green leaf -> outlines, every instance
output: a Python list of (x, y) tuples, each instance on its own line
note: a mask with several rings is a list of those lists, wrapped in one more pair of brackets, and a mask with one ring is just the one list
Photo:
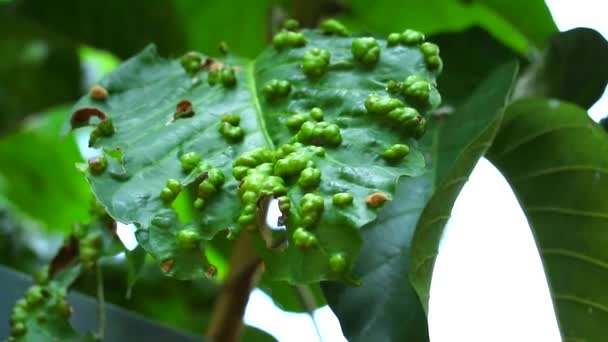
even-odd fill
[(442, 105), (457, 106), (469, 97), (472, 91), (494, 70), (500, 66), (521, 56), (498, 41), (486, 31), (478, 27), (473, 27), (465, 31), (454, 33), (443, 33), (433, 35), (429, 38), (440, 46), (442, 58), (447, 62), (439, 78), (438, 87), (442, 95)]
[(59, 132), (66, 113), (66, 109), (57, 109), (30, 121), (28, 126), (21, 131), (0, 139), (0, 197), (21, 213), (43, 224), (47, 230), (57, 232), (67, 232), (74, 222), (89, 220), (88, 210), (91, 197), (90, 191), (81, 174), (75, 169), (75, 163), (82, 161), (74, 137), (60, 138)]
[(550, 99), (532, 98), (515, 102), (508, 108), (503, 125), (488, 156), (510, 183), (527, 217), (534, 234), (544, 266), (564, 340), (598, 341), (607, 336), (608, 298), (605, 286), (608, 281), (608, 257), (606, 228), (608, 219), (608, 198), (605, 194), (608, 184), (608, 134), (597, 124), (592, 121), (581, 108), (571, 104)]
[(81, 73), (77, 54), (75, 48), (65, 41), (55, 35), (45, 32), (34, 26), (4, 14), (0, 8), (0, 76), (0, 134), (7, 133), (20, 125), (25, 116), (77, 98), (80, 92)]
[[(351, 0), (352, 12), (352, 17), (364, 27), (385, 34), (392, 32), (401, 32), (403, 23), (413, 28), (428, 34), (451, 32), (457, 32), (473, 26), (480, 26), (506, 45), (522, 53), (526, 52), (530, 46), (543, 46), (548, 34), (558, 31), (543, 0), (534, 0), (523, 3), (511, 4), (505, 1), (493, 0), (462, 1), (458, 0), (412, 0), (408, 1), (388, 0), (376, 0), (372, 5), (366, 0)], [(536, 14), (522, 16), (521, 13), (532, 13)]]
[[(399, 126), (387, 122), (380, 113), (370, 118), (364, 103), (371, 94), (390, 96), (384, 89), (390, 80), (400, 81), (411, 75), (418, 75), (429, 80), (429, 103), (420, 102), (415, 105), (423, 115), (438, 104), (439, 96), (433, 85), (436, 72), (427, 68), (424, 56), (418, 47), (386, 46), (383, 41), (378, 41), (382, 54), (377, 64), (371, 64), (373, 55), (361, 54), (362, 62), (354, 61), (350, 48), (354, 38), (326, 36), (313, 31), (305, 31), (306, 47), (267, 50), (254, 61), (229, 56), (221, 61), (208, 59), (203, 68), (216, 68), (223, 62), (221, 74), (234, 69), (237, 85), (209, 84), (208, 77), (215, 75), (204, 70), (192, 75), (185, 72), (179, 61), (159, 58), (154, 48), (149, 48), (120, 67), (101, 82), (110, 94), (106, 100), (98, 101), (86, 96), (76, 105), (73, 118), (92, 112), (102, 112), (111, 117), (115, 133), (95, 140), (95, 146), (103, 148), (108, 162), (107, 170), (99, 175), (87, 171), (87, 176), (95, 194), (115, 219), (122, 222), (133, 222), (140, 227), (137, 237), (142, 246), (160, 262), (168, 275), (183, 279), (201, 277), (208, 271), (203, 242), (221, 231), (227, 231), (232, 236), (249, 223), (237, 224), (242, 207), (239, 188), (252, 192), (260, 183), (245, 181), (242, 186), (232, 175), (233, 164), (244, 152), (266, 153), (271, 168), (275, 158), (283, 158), (288, 148), (297, 150), (304, 163), (319, 170), (321, 175), (319, 187), (296, 185), (297, 175), (285, 177), (290, 207), (287, 223), (287, 237), (284, 231), (275, 231), (266, 242), (270, 245), (287, 240), (289, 244), (285, 252), (259, 247), (271, 279), (302, 283), (328, 279), (345, 279), (359, 249), (358, 228), (374, 219), (378, 209), (366, 204), (366, 196), (381, 192), (376, 198), (390, 199), (399, 176), (418, 176), (424, 169), (423, 157), (410, 133)], [(206, 199), (203, 211), (195, 211), (193, 220), (184, 223), (160, 195), (169, 178), (181, 182), (182, 194), (192, 202), (198, 196)], [(305, 116), (306, 126), (315, 125), (309, 113), (313, 107), (320, 107), (324, 113), (324, 122), (337, 125), (341, 135), (341, 144), (335, 131), (325, 137), (308, 138), (303, 132), (295, 138), (284, 121), (297, 115)], [(325, 207), (314, 233), (317, 247), (297, 247), (292, 235), (299, 226), (314, 226), (317, 215), (315, 204), (305, 212), (299, 210), (303, 196), (312, 190), (320, 195)], [(315, 77), (305, 74), (300, 66), (306, 53), (313, 47), (325, 49), (332, 54), (326, 74)], [(196, 190), (211, 168), (223, 171), (225, 181), (215, 195)], [(385, 149), (396, 143), (408, 143), (410, 154), (403, 161), (387, 162), (382, 157)], [(197, 152), (205, 163), (185, 173), (179, 159), (188, 152)], [(329, 258), (333, 253), (342, 253), (349, 258), (343, 273), (330, 271)], [(219, 132), (220, 125), (239, 126), (245, 134), (242, 141), (234, 141)], [(347, 191), (355, 197), (354, 204), (339, 208), (331, 204), (333, 194)], [(270, 85), (281, 87), (281, 83), (272, 80), (287, 80), (292, 86), (287, 98), (281, 98), (279, 92), (267, 92)], [(174, 114), (177, 104), (182, 101), (181, 107), (191, 105), (193, 116), (174, 120), (174, 116), (192, 114), (186, 110)], [(227, 113), (240, 115), (240, 123), (221, 123), (221, 116)], [(324, 148), (295, 144), (278, 148), (295, 139), (306, 143), (321, 144)], [(253, 193), (251, 210), (256, 211), (255, 202), (264, 192)], [(414, 105), (411, 99), (395, 94), (406, 104)], [(421, 129), (420, 117), (416, 116), (415, 125)], [(274, 175), (284, 175), (277, 166)], [(365, 53), (368, 47), (360, 45), (360, 51)], [(289, 167), (296, 168), (298, 163), (290, 162)], [(283, 182), (273, 175), (272, 182)], [(187, 235), (191, 242), (184, 244)], [(257, 214), (263, 216), (261, 208)]]
[(432, 267), (443, 228), (457, 195), (477, 161), (488, 147), (497, 130), (518, 69), (516, 63), (508, 63), (495, 70), (449, 116), (436, 118), (422, 144), (426, 155), (429, 160), (426, 173), (420, 177), (402, 179), (399, 183), (396, 199), (380, 212), (379, 219), (361, 229), (364, 242), (360, 259), (354, 271), (363, 280), (360, 288), (347, 287), (338, 283), (324, 283), (323, 289), (329, 304), (340, 320), (344, 334), (351, 341), (419, 341), (428, 340), (425, 312), (414, 289), (409, 282), (410, 278), (417, 291), (422, 286), (427, 286), (425, 292), (418, 292), (422, 298), (422, 303), (426, 308)]
[(552, 34), (558, 31), (557, 26), (553, 20), (551, 13), (544, 0), (534, 0), (522, 2), (507, 1), (501, 0), (473, 0), (472, 2), (482, 5), (493, 10), (495, 13), (503, 18), (508, 22), (518, 31), (528, 38), (532, 44), (541, 47), (545, 45)]
[(523, 75), (518, 83), (515, 94), (516, 97), (540, 96), (557, 98), (580, 105), (585, 108), (590, 108), (602, 95), (608, 82), (608, 66), (604, 61), (608, 59), (608, 41), (597, 31), (587, 28), (578, 28), (559, 33), (552, 37), (541, 58), (535, 61)]

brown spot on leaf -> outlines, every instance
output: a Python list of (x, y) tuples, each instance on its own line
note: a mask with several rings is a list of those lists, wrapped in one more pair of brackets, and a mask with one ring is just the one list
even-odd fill
[(176, 108), (174, 114), (174, 120), (191, 117), (195, 114), (193, 110), (192, 104), (190, 101), (186, 100), (181, 100), (176, 106)]
[(224, 63), (221, 62), (212, 58), (207, 58), (205, 61), (204, 65), (203, 63), (203, 69), (208, 71), (209, 72), (213, 72), (218, 70), (224, 67)]
[(89, 93), (90, 96), (93, 100), (102, 101), (106, 99), (108, 95), (108, 93), (107, 89), (100, 85), (94, 85), (94, 86), (90, 88)]
[(88, 125), (91, 117), (94, 116), (101, 120), (105, 120), (107, 116), (100, 110), (96, 108), (92, 107), (85, 107), (80, 109), (79, 109), (72, 113), (71, 120), (71, 125), (72, 129)]
[(162, 271), (166, 273), (170, 272), (174, 264), (174, 260), (172, 259), (168, 259), (163, 262), (162, 261), (161, 267)]
[(371, 194), (366, 197), (365, 202), (368, 206), (375, 208), (382, 206), (387, 200), (388, 199), (386, 195), (387, 194), (385, 194), (381, 192), (377, 192)]

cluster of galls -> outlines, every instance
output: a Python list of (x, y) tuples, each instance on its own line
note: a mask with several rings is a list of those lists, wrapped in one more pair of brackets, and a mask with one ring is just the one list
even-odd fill
[(331, 56), (330, 52), (326, 49), (316, 48), (312, 48), (306, 52), (303, 57), (303, 61), (301, 66), (304, 72), (308, 77), (313, 78), (319, 78), (326, 73), (330, 63)]
[(411, 135), (418, 139), (424, 134), (426, 127), (426, 121), (424, 118), (416, 109), (406, 106), (400, 99), (391, 97), (384, 97), (374, 94), (368, 96), (365, 102), (365, 107), (369, 115), (378, 116), (390, 122), (393, 125), (397, 125), (402, 131)]
[(291, 83), (286, 80), (282, 80), (272, 79), (265, 84), (262, 89), (262, 92), (267, 100), (272, 101), (286, 97), (290, 93), (291, 89)]
[(425, 36), (420, 32), (408, 29), (401, 33), (392, 33), (387, 36), (387, 44), (389, 47), (398, 45), (413, 46), (418, 46), (425, 58), (425, 61), (428, 67), (433, 70), (441, 70), (443, 64), (439, 54), (439, 48), (436, 44), (429, 42), (425, 42)]
[(299, 24), (294, 20), (289, 20), (285, 22), (284, 29), (276, 34), (271, 41), (276, 50), (282, 50), (289, 47), (301, 47), (306, 45), (307, 41), (304, 35), (300, 32), (295, 32), (299, 28)]
[(102, 255), (103, 251), (103, 242), (101, 234), (99, 231), (89, 231), (89, 225), (74, 224), (72, 231), (73, 235), (78, 239), (78, 243), (79, 257), (84, 267), (90, 269)]
[[(218, 83), (222, 83), (225, 87), (230, 88), (235, 86), (237, 81), (234, 67), (224, 65), (209, 58), (205, 59), (201, 54), (194, 52), (188, 52), (181, 57), (180, 62), (183, 68), (190, 76), (194, 76), (205, 67), (209, 69), (208, 80), (209, 85), (213, 86)], [(220, 44), (220, 51), (227, 52), (227, 46), (224, 44)]]
[(224, 87), (229, 88), (236, 86), (236, 77), (235, 70), (233, 67), (222, 65), (222, 66), (214, 70), (209, 71), (208, 78), (208, 83), (212, 86), (220, 82)]
[(376, 64), (380, 58), (381, 50), (379, 45), (376, 39), (372, 37), (364, 37), (360, 38), (357, 38), (352, 41), (351, 47), (351, 51), (353, 55), (354, 60), (360, 63), (368, 66), (372, 66)]
[[(65, 320), (69, 319), (71, 312), (70, 306), (65, 300), (66, 290), (62, 288), (60, 289), (50, 288), (45, 285), (48, 280), (48, 275), (44, 281), (30, 287), (27, 291), (24, 298), (18, 300), (13, 308), (10, 319), (11, 336), (6, 341), (16, 341), (27, 333), (28, 325), (33, 324), (43, 324), (49, 320), (49, 315), (57, 316)], [(29, 319), (33, 321), (28, 324)]]
[(292, 115), (286, 119), (285, 124), (291, 132), (295, 133), (294, 140), (305, 145), (309, 145), (333, 147), (339, 146), (342, 141), (341, 131), (338, 125), (322, 121), (324, 117), (323, 111), (319, 108), (315, 107), (310, 110), (307, 114), (301, 113)]
[(220, 125), (219, 130), (220, 134), (227, 140), (234, 143), (239, 141), (243, 139), (244, 135), (244, 130), (239, 126), (240, 122), (240, 117), (235, 114), (227, 113), (222, 116)]

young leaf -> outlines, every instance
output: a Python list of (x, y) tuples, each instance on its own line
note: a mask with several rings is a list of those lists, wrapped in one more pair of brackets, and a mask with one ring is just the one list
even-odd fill
[(564, 340), (599, 341), (607, 337), (608, 299), (605, 285), (608, 281), (608, 257), (606, 228), (608, 220), (608, 197), (604, 194), (608, 186), (608, 134), (587, 116), (584, 110), (574, 105), (556, 100), (539, 98), (532, 98), (518, 101), (511, 105), (505, 114), (505, 121), (488, 156), (510, 183), (527, 217), (534, 234), (544, 266), (562, 334)]
[[(266, 50), (255, 61), (229, 56), (220, 60), (189, 52), (180, 61), (160, 58), (152, 46), (125, 63), (101, 82), (109, 95), (101, 101), (86, 96), (76, 105), (71, 121), (74, 126), (86, 124), (91, 115), (101, 119), (92, 136), (92, 144), (103, 149), (103, 157), (90, 161), (87, 176), (95, 194), (113, 217), (122, 222), (133, 222), (140, 228), (137, 237), (142, 246), (158, 260), (166, 274), (182, 279), (204, 277), (210, 268), (203, 254), (204, 242), (223, 230), (233, 238), (241, 229), (261, 227), (266, 247), (260, 248), (270, 278), (300, 283), (329, 279), (347, 279), (360, 245), (358, 228), (373, 220), (380, 205), (391, 198), (399, 176), (417, 176), (424, 171), (424, 159), (414, 139), (424, 133), (425, 114), (437, 106), (440, 100), (434, 84), (442, 63), (433, 44), (387, 46), (383, 40), (325, 35), (312, 31), (295, 32), (281, 31), (273, 41), (275, 48)], [(287, 225), (286, 230), (264, 228), (265, 208), (270, 197), (278, 198), (283, 217), (269, 226)], [(180, 222), (170, 203), (184, 195), (197, 210), (192, 221)], [(343, 273), (330, 269), (329, 259), (337, 252), (348, 257)], [(396, 144), (408, 144), (409, 154), (384, 158), (385, 150)], [(352, 194), (355, 201), (345, 206), (332, 204), (332, 195), (345, 192)], [(396, 93), (388, 93), (385, 89), (390, 80), (409, 85)]]
[[(432, 269), (436, 249), (423, 252), (433, 241), (437, 243), (454, 201), (476, 162), (488, 147), (496, 132), (502, 117), (502, 111), (509, 96), (518, 69), (516, 63), (508, 63), (498, 68), (485, 79), (467, 99), (448, 116), (435, 118), (421, 145), (429, 159), (426, 173), (422, 177), (400, 179), (397, 194), (397, 200), (386, 207), (380, 214), (378, 219), (361, 230), (364, 241), (360, 259), (353, 272), (362, 278), (362, 286), (358, 288), (348, 287), (338, 283), (324, 283), (323, 290), (330, 305), (340, 320), (345, 336), (351, 341), (381, 340), (386, 341), (419, 341), (428, 340), (425, 312), (414, 289), (410, 284), (409, 277), (417, 284), (422, 273)], [(430, 273), (421, 280), (430, 283)], [(426, 307), (426, 295), (419, 292)]]

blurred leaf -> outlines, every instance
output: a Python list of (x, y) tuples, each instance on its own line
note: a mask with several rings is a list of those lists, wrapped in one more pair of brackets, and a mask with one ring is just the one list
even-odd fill
[(559, 33), (552, 37), (542, 57), (532, 64), (519, 81), (515, 94), (516, 97), (533, 96), (541, 96), (552, 97), (575, 103), (585, 108), (589, 108), (601, 97), (608, 82), (608, 41), (597, 31), (587, 28), (578, 28)]
[[(295, 286), (284, 282), (272, 281), (268, 280), (268, 278), (263, 275), (259, 283), (259, 288), (272, 298), (275, 304), (282, 310), (293, 312), (307, 312), (308, 310), (303, 304), (298, 291)], [(326, 303), (325, 299), (319, 284), (310, 284), (312, 285), (302, 286), (307, 289), (313, 297), (315, 308), (323, 307)]]
[[(422, 142), (423, 147), (429, 160), (427, 173), (420, 177), (400, 179), (395, 201), (389, 204), (380, 214), (377, 220), (363, 228), (364, 243), (360, 259), (355, 268), (355, 274), (361, 277), (362, 287), (348, 287), (338, 283), (324, 283), (323, 288), (329, 304), (340, 320), (344, 334), (351, 341), (428, 341), (427, 323), (423, 307), (427, 306), (428, 292), (420, 291), (421, 287), (430, 285), (430, 279), (439, 240), (455, 199), (477, 161), (490, 144), (499, 126), (503, 108), (509, 96), (517, 70), (517, 63), (509, 63), (500, 67), (481, 83), (471, 95), (446, 118), (436, 118)], [(422, 306), (409, 280), (409, 276), (422, 299)]]
[(544, 266), (564, 340), (573, 341), (603, 341), (608, 334), (608, 292), (605, 287), (608, 282), (608, 233), (608, 195), (608, 134), (588, 117), (584, 110), (574, 105), (556, 100), (533, 98), (518, 101), (508, 107), (504, 122), (488, 156), (510, 183), (527, 217), (534, 234)]
[(518, 54), (499, 42), (484, 30), (478, 27), (474, 27), (458, 33), (445, 33), (433, 35), (428, 39), (440, 45), (442, 57), (446, 63), (438, 81), (438, 87), (442, 96), (442, 105), (456, 106), (467, 99), (473, 91), (493, 70), (507, 62), (518, 58)]
[[(377, 0), (372, 3), (365, 0), (351, 0), (353, 19), (360, 22), (365, 27), (372, 31), (387, 34), (391, 32), (400, 32), (407, 28), (417, 29), (428, 34), (460, 31), (472, 26), (480, 26), (489, 32), (499, 40), (516, 51), (526, 52), (530, 45), (542, 45), (547, 34), (558, 31), (542, 0), (533, 0), (508, 4), (501, 4), (505, 1), (493, 0), (465, 1), (457, 0)], [(524, 15), (519, 15), (531, 11), (538, 16)], [(518, 12), (514, 12), (514, 8), (518, 8)]]
[(82, 161), (73, 136), (61, 140), (59, 132), (66, 115), (66, 109), (56, 109), (29, 121), (27, 126), (21, 131), (0, 139), (0, 196), (21, 212), (45, 225), (49, 231), (67, 232), (76, 221), (87, 221), (89, 217), (88, 211), (91, 195), (89, 188), (82, 174), (76, 170), (75, 163)]
[[(179, 342), (200, 341), (202, 337), (196, 337), (173, 330), (148, 320), (111, 304), (106, 304), (106, 329), (105, 333), (106, 341), (114, 341), (119, 342), (140, 339), (151, 342), (160, 341), (174, 341)], [(32, 283), (29, 277), (0, 266), (0, 279), (3, 291), (0, 291), (0, 322), (8, 322), (12, 306), (23, 293)], [(96, 314), (97, 306), (95, 298), (72, 292), (68, 296), (68, 302), (72, 305), (74, 313), (71, 320), (77, 331), (86, 332), (95, 329), (97, 325), (97, 318)], [(0, 339), (9, 336), (8, 324), (0, 324)], [(36, 341), (47, 341), (46, 336)]]
[(0, 70), (0, 135), (16, 127), (25, 116), (53, 105), (71, 101), (80, 95), (80, 82), (81, 76), (78, 56), (73, 46), (55, 36), (2, 13), (0, 8)]
[(509, 0), (470, 0), (469, 3), (477, 3), (493, 10), (495, 13), (503, 18), (530, 40), (530, 42), (538, 47), (544, 47), (547, 41), (558, 29), (552, 17), (551, 13), (544, 0), (511, 1)]
[(20, 15), (49, 31), (60, 34), (68, 39), (76, 46), (82, 44), (89, 45), (110, 51), (123, 58), (133, 55), (151, 42), (155, 42), (164, 53), (184, 50), (187, 40), (182, 19), (177, 16), (172, 2), (163, 0), (139, 0), (127, 1), (115, 0), (97, 1), (59, 0), (51, 1), (21, 0), (16, 2), (14, 15)]
[(222, 40), (228, 44), (230, 51), (242, 56), (253, 58), (264, 48), (270, 39), (268, 27), (270, 22), (270, 8), (278, 0), (260, 0), (256, 1), (238, 0), (207, 1), (177, 0), (175, 4), (176, 12), (184, 29), (188, 33), (187, 38), (188, 47), (193, 50), (202, 51), (211, 55), (219, 55), (218, 45)]

